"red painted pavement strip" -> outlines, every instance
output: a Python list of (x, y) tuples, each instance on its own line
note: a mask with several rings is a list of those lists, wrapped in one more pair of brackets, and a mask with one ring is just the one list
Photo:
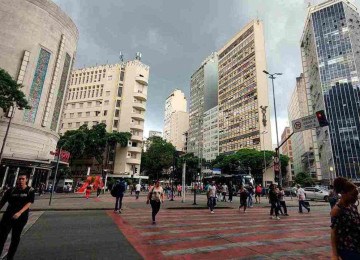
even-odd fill
[(115, 212), (108, 210), (110, 211), (106, 211), (109, 217), (112, 218), (115, 223), (125, 236), (132, 245), (137, 251), (140, 255), (146, 259), (152, 259), (156, 260), (165, 259), (164, 255), (162, 254), (160, 250), (153, 246), (148, 243), (148, 239), (144, 239), (136, 229), (131, 226), (128, 222), (123, 220), (121, 216), (118, 214), (113, 213)]

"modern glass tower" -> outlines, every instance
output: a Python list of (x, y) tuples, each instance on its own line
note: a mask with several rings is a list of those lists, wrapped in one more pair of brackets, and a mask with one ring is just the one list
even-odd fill
[(310, 7), (301, 42), (302, 58), (308, 96), (310, 114), (320, 110), (325, 110), (330, 126), (313, 130), (313, 138), (317, 143), (315, 150), (315, 154), (320, 160), (323, 179), (331, 179), (337, 176), (360, 180), (359, 166), (360, 160), (360, 94), (359, 90), (360, 84), (359, 80), (360, 60), (360, 17), (355, 6), (348, 1), (340, 0), (331, 0), (315, 6)]

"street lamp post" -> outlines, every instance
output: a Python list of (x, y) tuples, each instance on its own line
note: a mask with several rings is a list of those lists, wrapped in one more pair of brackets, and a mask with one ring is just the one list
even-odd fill
[(9, 119), (6, 131), (4, 136), (2, 145), (0, 153), (0, 165), (2, 160), (3, 154), (3, 153), (5, 146), (6, 142), (10, 127), (13, 116), (14, 116), (16, 107), (14, 106), (12, 106), (11, 114)]
[(266, 171), (266, 161), (265, 146), (265, 134), (269, 132), (265, 130), (262, 132), (263, 138), (263, 149), (264, 163), (264, 175)]
[[(277, 120), (276, 103), (275, 95), (274, 84), (274, 80), (276, 77), (274, 76), (279, 76), (283, 74), (281, 73), (274, 73), (272, 74), (268, 72), (265, 70), (263, 70), (264, 73), (268, 75), (272, 82), (273, 97), (274, 109), (275, 121), (276, 133), (277, 147), (279, 147), (278, 127)], [(279, 171), (279, 185), (282, 185), (282, 177), (281, 166), (280, 164)], [(279, 158), (279, 152), (277, 148), (277, 155)]]

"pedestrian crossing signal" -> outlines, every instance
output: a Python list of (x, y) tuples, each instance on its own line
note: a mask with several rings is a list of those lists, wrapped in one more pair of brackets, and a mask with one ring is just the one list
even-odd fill
[(328, 126), (329, 124), (326, 118), (324, 110), (319, 110), (321, 111), (317, 111), (316, 114), (317, 119), (319, 123), (320, 128), (321, 127)]

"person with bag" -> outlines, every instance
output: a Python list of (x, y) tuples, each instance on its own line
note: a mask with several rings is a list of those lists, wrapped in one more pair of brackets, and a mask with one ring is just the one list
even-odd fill
[(160, 209), (161, 205), (161, 203), (164, 203), (164, 193), (163, 189), (160, 185), (160, 181), (158, 180), (156, 181), (155, 182), (155, 186), (149, 191), (146, 204), (147, 203), (148, 205), (150, 203), (152, 210), (152, 224), (155, 225), (156, 223), (156, 216), (158, 213)]
[(339, 177), (334, 180), (334, 190), (337, 194), (341, 194), (340, 200), (336, 204), (331, 211), (331, 233), (332, 259), (337, 260), (339, 259), (344, 260), (360, 259), (360, 215), (356, 203), (358, 203), (358, 193), (357, 187), (346, 179), (341, 177)]
[(254, 203), (258, 204), (256, 203), (260, 204), (260, 200), (262, 192), (262, 189), (261, 184), (259, 184), (256, 186), (255, 193), (255, 198), (256, 202)]
[(297, 193), (299, 204), (299, 213), (303, 213), (302, 208), (303, 206), (306, 210), (307, 208), (308, 214), (310, 211), (310, 204), (305, 202), (305, 193), (304, 188), (303, 190), (299, 184), (297, 186)]
[(247, 204), (247, 200), (249, 195), (248, 191), (242, 186), (244, 185), (241, 185), (238, 193), (240, 194), (240, 201), (239, 212), (243, 206), (244, 208), (244, 213), (246, 213)]
[(122, 209), (122, 202), (123, 198), (126, 188), (125, 182), (124, 182), (123, 178), (120, 178), (120, 179), (117, 183), (113, 188), (111, 192), (112, 196), (116, 198), (114, 212), (120, 214)]
[[(287, 212), (287, 208), (285, 200), (285, 193), (281, 185), (280, 187), (279, 185), (278, 190), (279, 188), (278, 194), (279, 206), (280, 210), (284, 216), (289, 216)], [(283, 212), (282, 210), (283, 208)]]
[(13, 259), (20, 241), (21, 234), (23, 229), (28, 221), (29, 209), (32, 203), (34, 203), (35, 193), (34, 189), (28, 186), (27, 185), (28, 178), (26, 174), (19, 173), (18, 179), (17, 180), (16, 187), (7, 190), (2, 198), (0, 202), (0, 211), (4, 205), (8, 202), (8, 206), (2, 217), (0, 224), (0, 257), (2, 252), (9, 233), (12, 231), (11, 239), (11, 243), (7, 255), (7, 259)]
[(215, 184), (215, 181), (213, 181), (210, 186), (209, 186), (207, 190), (208, 205), (211, 214), (214, 214), (214, 208), (216, 205), (216, 200), (217, 188)]
[[(271, 219), (275, 219), (280, 220), (279, 215), (279, 210), (278, 195), (276, 192), (276, 186), (275, 184), (271, 184), (269, 187), (269, 201), (271, 205), (270, 213), (270, 217)], [(273, 214), (275, 210), (275, 216), (274, 218)]]

